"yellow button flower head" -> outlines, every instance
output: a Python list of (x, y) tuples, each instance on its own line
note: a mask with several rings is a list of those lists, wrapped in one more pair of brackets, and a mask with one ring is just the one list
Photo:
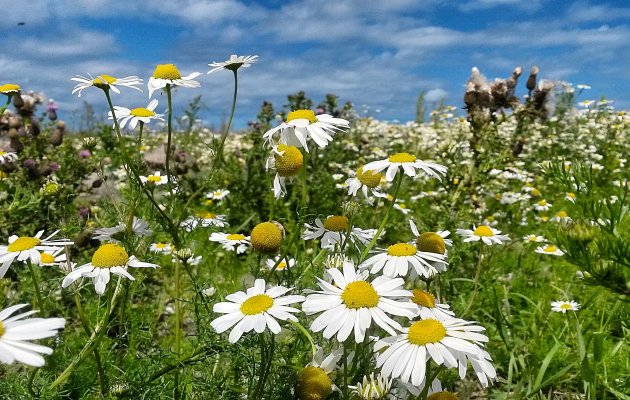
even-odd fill
[(190, 88), (195, 88), (200, 87), (200, 83), (194, 80), (201, 73), (195, 72), (182, 77), (180, 72), (174, 64), (159, 64), (155, 69), (153, 75), (149, 80), (148, 84), (149, 98), (151, 98), (154, 91), (166, 87), (167, 85), (171, 86), (180, 86)]
[(280, 223), (273, 221), (275, 222), (264, 222), (255, 226), (251, 233), (251, 243), (253, 248), (261, 253), (270, 254), (277, 252), (282, 244), (282, 242), (284, 235), (284, 229)]
[(123, 78), (118, 78), (105, 74), (94, 77), (88, 73), (88, 77), (78, 75), (70, 80), (78, 82), (78, 84), (73, 89), (72, 94), (78, 93), (78, 97), (81, 97), (82, 91), (87, 88), (91, 87), (95, 87), (105, 91), (110, 90), (118, 94), (120, 94), (119, 86), (123, 86), (140, 91), (143, 91), (136, 86), (142, 84), (142, 79), (136, 76), (131, 76)]

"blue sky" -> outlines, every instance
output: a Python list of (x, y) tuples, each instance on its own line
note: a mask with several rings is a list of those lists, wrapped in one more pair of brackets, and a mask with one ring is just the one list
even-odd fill
[[(261, 63), (239, 72), (238, 128), (254, 118), (263, 100), (271, 100), (278, 109), (285, 103), (287, 94), (302, 90), (317, 101), (332, 91), (343, 101), (352, 101), (360, 111), (365, 103), (380, 119), (408, 121), (414, 118), (416, 96), (423, 89), (431, 102), (444, 98), (449, 105), (462, 106), (463, 88), (472, 67), (477, 66), (489, 79), (508, 76), (516, 65), (527, 71), (533, 64), (539, 65), (541, 78), (592, 85), (592, 90), (582, 94), (583, 99), (596, 99), (605, 94), (620, 109), (630, 109), (630, 6), (627, 1), (499, 0), (396, 0), (380, 1), (358, 0), (281, 1), (195, 0), (135, 0), (117, 1), (95, 0), (0, 0), (4, 15), (0, 21), (0, 83), (17, 83), (27, 90), (42, 91), (61, 105), (60, 116), (70, 121), (72, 111), (81, 109), (84, 100), (92, 103), (99, 114), (106, 111), (100, 90), (85, 91), (80, 100), (71, 94), (73, 75), (104, 74), (119, 76), (137, 75), (147, 81), (157, 63), (175, 63), (183, 74), (202, 72), (200, 89), (182, 89), (175, 94), (178, 109), (199, 94), (207, 108), (202, 115), (205, 122), (217, 124), (229, 109), (233, 81), (229, 71), (206, 75), (209, 62), (226, 60), (230, 54), (259, 54)], [(146, 86), (143, 94), (128, 90), (114, 97), (115, 104), (132, 108), (148, 104)], [(165, 98), (157, 109), (165, 107)]]

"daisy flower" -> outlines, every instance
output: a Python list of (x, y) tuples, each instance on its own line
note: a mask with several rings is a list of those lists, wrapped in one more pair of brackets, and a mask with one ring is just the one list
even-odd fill
[[(127, 229), (127, 225), (125, 222), (121, 222), (120, 224), (114, 227), (108, 228), (101, 228), (95, 231), (94, 238), (102, 242), (107, 242), (120, 243), (115, 237), (125, 233)], [(152, 233), (147, 222), (141, 219), (134, 216), (132, 223), (132, 234), (139, 236), (150, 236)]]
[(328, 273), (333, 277), (334, 285), (318, 278), (318, 284), (321, 290), (308, 296), (302, 306), (302, 310), (308, 315), (321, 313), (311, 324), (310, 329), (315, 332), (323, 331), (323, 335), (327, 340), (336, 335), (338, 342), (344, 342), (354, 330), (354, 338), (357, 343), (363, 342), (367, 330), (374, 322), (388, 333), (396, 335), (395, 329), (402, 329), (401, 325), (386, 314), (412, 318), (416, 312), (416, 306), (407, 299), (413, 294), (403, 288), (404, 282), (402, 278), (391, 279), (385, 276), (380, 276), (370, 282), (366, 281), (367, 271), (357, 274), (353, 263), (347, 261), (343, 266), (343, 273), (336, 269), (329, 269)]
[(536, 253), (549, 255), (560, 256), (564, 255), (564, 252), (558, 248), (554, 245), (548, 245), (546, 246), (541, 246), (536, 248), (535, 251)]
[(276, 170), (276, 175), (274, 179), (273, 187), (274, 195), (276, 199), (283, 197), (286, 193), (285, 181), (298, 175), (302, 169), (304, 161), (302, 152), (296, 147), (283, 144), (279, 144), (278, 146), (273, 146), (272, 155), (267, 161), (267, 168), (271, 168)]
[(421, 234), (413, 220), (409, 220), (411, 230), (415, 238), (416, 246), (419, 251), (436, 253), (437, 254), (447, 255), (447, 247), (452, 247), (452, 240), (448, 238), (451, 232), (447, 230), (445, 231), (425, 232)]
[(229, 59), (223, 62), (213, 62), (207, 65), (213, 68), (206, 74), (210, 74), (216, 71), (223, 69), (235, 71), (242, 67), (243, 68), (248, 68), (253, 64), (258, 62), (258, 55), (239, 56), (232, 54)]
[(498, 244), (502, 244), (505, 242), (510, 241), (510, 238), (506, 235), (500, 235), (501, 231), (498, 230), (486, 225), (481, 225), (477, 227), (473, 226), (473, 230), (465, 229), (457, 229), (457, 234), (464, 238), (463, 242), (470, 242), (481, 241), (487, 245)]
[(287, 120), (278, 126), (267, 131), (263, 136), (266, 142), (271, 143), (276, 132), (280, 132), (280, 143), (292, 146), (303, 147), (307, 153), (308, 151), (307, 139), (311, 139), (321, 148), (326, 147), (329, 142), (332, 142), (334, 134), (338, 131), (343, 131), (349, 128), (349, 123), (346, 119), (335, 118), (327, 114), (316, 115), (312, 110), (302, 110), (291, 111), (287, 116)]
[(8, 246), (0, 246), (0, 278), (3, 278), (9, 267), (16, 259), (25, 263), (29, 261), (33, 264), (39, 265), (41, 261), (41, 251), (48, 251), (53, 252), (59, 249), (60, 247), (73, 245), (72, 241), (65, 239), (51, 240), (59, 231), (57, 230), (47, 237), (42, 239), (44, 231), (40, 230), (34, 237), (26, 237), (28, 236), (19, 237), (15, 235), (10, 236), (8, 242)]
[(369, 193), (380, 198), (388, 196), (381, 191), (379, 186), (382, 178), (383, 178), (383, 174), (379, 173), (374, 173), (370, 170), (365, 170), (363, 166), (357, 169), (356, 173), (345, 181), (348, 191), (348, 195), (352, 196), (356, 196), (358, 191), (361, 190), (365, 198), (369, 200)]
[(387, 159), (370, 162), (364, 166), (364, 170), (371, 170), (375, 173), (387, 170), (385, 174), (386, 180), (392, 182), (398, 171), (401, 167), (405, 174), (411, 177), (416, 176), (416, 169), (422, 170), (426, 174), (434, 177), (440, 180), (446, 173), (447, 169), (446, 167), (435, 163), (427, 162), (420, 160), (414, 155), (407, 153), (398, 153), (388, 157)]
[[(306, 240), (311, 240), (321, 238), (321, 248), (326, 249), (334, 248), (336, 244), (340, 244), (346, 238), (349, 225), (349, 219), (345, 216), (334, 216), (328, 216), (323, 223), (318, 217), (313, 225), (309, 224), (305, 224), (306, 229), (303, 234), (302, 238)], [(364, 229), (353, 227), (352, 228), (348, 239), (356, 245), (357, 241), (365, 245), (373, 238), (376, 233), (376, 229)]]
[(363, 400), (373, 400), (390, 398), (389, 394), (392, 384), (392, 379), (385, 379), (380, 373), (375, 379), (374, 372), (372, 372), (369, 377), (364, 375), (362, 382), (359, 382), (356, 386), (352, 388), (357, 397)]
[(40, 266), (60, 266), (67, 263), (67, 256), (64, 247), (60, 247), (53, 251), (45, 251), (40, 254)]
[(155, 253), (164, 254), (169, 254), (172, 252), (172, 248), (170, 244), (166, 243), (159, 242), (157, 243), (152, 243), (149, 248), (149, 250)]
[(382, 252), (371, 257), (362, 263), (359, 267), (367, 269), (371, 267), (370, 274), (378, 274), (382, 269), (384, 275), (392, 278), (398, 276), (406, 277), (410, 267), (417, 275), (428, 279), (441, 272), (445, 271), (447, 266), (444, 255), (431, 252), (424, 252), (418, 251), (417, 247), (413, 244), (407, 243), (398, 243), (388, 247), (386, 250), (381, 250)]
[(1, 164), (11, 163), (17, 161), (18, 157), (16, 153), (14, 152), (7, 152), (0, 150), (0, 164)]
[(534, 234), (530, 234), (523, 237), (523, 240), (527, 242), (531, 242), (542, 243), (546, 242), (546, 240), (543, 236), (539, 236)]
[(215, 200), (222, 200), (229, 195), (230, 191), (225, 189), (218, 189), (213, 191), (206, 194), (206, 198), (208, 199)]
[(154, 174), (146, 176), (140, 176), (141, 183), (158, 186), (168, 183), (168, 177), (166, 176), (162, 176), (160, 171), (156, 171)]
[(201, 74), (197, 72), (194, 72), (186, 76), (182, 77), (177, 67), (173, 64), (158, 64), (154, 71), (154, 72), (148, 83), (149, 98), (151, 98), (154, 91), (161, 89), (167, 86), (180, 86), (190, 88), (195, 88), (200, 87), (200, 82), (193, 80)]
[(65, 288), (80, 278), (93, 278), (96, 293), (100, 295), (104, 294), (107, 285), (110, 280), (111, 274), (117, 275), (132, 280), (136, 279), (126, 271), (128, 267), (141, 268), (155, 268), (159, 265), (139, 261), (135, 256), (129, 257), (124, 248), (117, 244), (108, 243), (100, 246), (94, 253), (92, 257), (92, 261), (77, 268), (68, 274), (62, 281), (62, 288)]
[(556, 213), (551, 219), (552, 220), (559, 223), (564, 223), (571, 222), (572, 220), (568, 215), (566, 211), (561, 210), (557, 212)]
[(0, 362), (7, 364), (11, 364), (16, 361), (29, 366), (40, 367), (44, 366), (45, 362), (41, 354), (51, 355), (53, 351), (51, 348), (29, 342), (31, 340), (40, 339), (57, 336), (58, 330), (65, 327), (65, 318), (36, 318), (24, 319), (38, 311), (31, 311), (12, 316), (17, 311), (27, 306), (27, 304), (18, 304), (0, 311)]
[(73, 89), (72, 94), (78, 93), (78, 97), (81, 97), (82, 91), (87, 88), (91, 87), (95, 87), (106, 91), (110, 89), (115, 93), (120, 94), (118, 86), (122, 86), (141, 91), (141, 89), (135, 86), (142, 84), (142, 79), (136, 76), (131, 76), (123, 78), (118, 78), (108, 75), (100, 75), (95, 78), (88, 74), (88, 77), (78, 75), (70, 80), (78, 82), (78, 84)]
[[(114, 106), (115, 114), (121, 129), (124, 129), (128, 122), (129, 124), (129, 129), (134, 130), (140, 121), (141, 123), (147, 124), (154, 120), (164, 121), (163, 114), (156, 114), (154, 110), (155, 110), (158, 104), (158, 100), (154, 99), (149, 102), (146, 108), (139, 107), (139, 108), (130, 109), (119, 106)], [(109, 119), (113, 119), (111, 111), (107, 114)]]
[(304, 301), (304, 297), (300, 295), (282, 296), (293, 289), (281, 286), (277, 286), (266, 289), (264, 279), (257, 279), (252, 287), (245, 292), (240, 291), (226, 296), (227, 302), (216, 303), (213, 308), (213, 312), (227, 314), (212, 320), (211, 325), (217, 333), (222, 333), (232, 328), (229, 337), (229, 343), (236, 343), (244, 333), (254, 330), (258, 333), (262, 333), (267, 327), (274, 334), (280, 333), (281, 328), (276, 319), (298, 322), (297, 318), (292, 314), (300, 311), (287, 305)]
[(0, 93), (9, 96), (7, 97), (11, 97), (15, 94), (19, 93), (21, 89), (19, 85), (15, 84), (2, 84), (4, 85), (0, 85)]
[(471, 322), (460, 319), (454, 318), (441, 321), (434, 319), (427, 319), (416, 321), (408, 328), (404, 328), (402, 334), (380, 340), (374, 344), (374, 351), (378, 353), (376, 357), (376, 364), (384, 377), (398, 378), (405, 383), (411, 382), (414, 386), (420, 386), (424, 382), (427, 363), (432, 359), (437, 365), (443, 365), (448, 368), (458, 368), (460, 378), (464, 378), (469, 360), (481, 383), (485, 388), (488, 384), (488, 379), (496, 378), (496, 371), (490, 362), (491, 358), (483, 348), (483, 343), (488, 341), (488, 337), (480, 333), (486, 329)]
[(313, 356), (313, 361), (308, 364), (298, 372), (297, 378), (296, 391), (299, 399), (325, 399), (334, 391), (340, 391), (329, 376), (337, 367), (337, 364), (343, 355), (343, 350), (341, 347), (332, 351), (328, 356), (324, 357), (323, 349), (319, 348)]
[(577, 196), (575, 193), (571, 192), (567, 192), (565, 196), (565, 200), (566, 200), (574, 204), (577, 197)]
[(189, 232), (196, 228), (200, 225), (202, 227), (209, 227), (216, 226), (222, 228), (229, 225), (226, 221), (227, 215), (221, 215), (210, 212), (205, 211), (203, 212), (199, 212), (194, 215), (187, 218), (186, 220), (182, 221), (181, 226), (185, 228)]
[(581, 308), (580, 304), (574, 301), (553, 301), (555, 302), (551, 302), (551, 310), (555, 312), (560, 312), (564, 314), (568, 311), (577, 311)]
[(450, 305), (444, 304), (436, 303), (435, 297), (430, 293), (419, 289), (412, 289), (413, 296), (411, 299), (418, 307), (418, 316), (422, 319), (435, 319), (442, 321), (454, 318), (455, 316), (454, 312), (450, 310)]
[(275, 259), (267, 259), (265, 264), (267, 269), (272, 270), (274, 266), (275, 266), (277, 262), (278, 264), (275, 270), (278, 271), (282, 271), (286, 269), (290, 269), (294, 267), (297, 261), (293, 258), (288, 258), (288, 264), (285, 258), (283, 256), (282, 261), (278, 262), (280, 257), (276, 257)]
[(233, 234), (221, 233), (213, 232), (209, 238), (210, 241), (221, 243), (222, 247), (226, 250), (231, 251), (236, 251), (237, 254), (241, 254), (245, 252), (250, 245), (250, 237), (242, 234)]
[(552, 206), (552, 204), (547, 202), (545, 199), (541, 199), (543, 200), (539, 200), (534, 206), (534, 209), (537, 211), (541, 212), (544, 211), (548, 211)]

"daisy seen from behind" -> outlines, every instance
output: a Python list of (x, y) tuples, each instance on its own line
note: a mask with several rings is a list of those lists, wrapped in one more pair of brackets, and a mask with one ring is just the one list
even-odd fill
[(389, 156), (387, 159), (375, 161), (369, 163), (364, 166), (364, 170), (370, 170), (376, 173), (386, 170), (385, 176), (387, 181), (389, 182), (393, 181), (399, 169), (402, 169), (404, 173), (410, 177), (416, 176), (416, 170), (420, 170), (429, 176), (436, 177), (439, 181), (446, 174), (447, 168), (439, 164), (419, 160), (415, 155), (404, 152)]
[(139, 261), (134, 255), (130, 257), (122, 246), (112, 243), (108, 243), (100, 246), (94, 253), (90, 262), (79, 267), (68, 274), (62, 281), (62, 288), (65, 288), (80, 278), (92, 278), (96, 293), (100, 295), (104, 294), (106, 287), (110, 280), (112, 274), (120, 276), (132, 280), (136, 279), (127, 272), (128, 267), (141, 268), (155, 268), (159, 265)]
[(486, 225), (474, 226), (473, 224), (473, 230), (465, 229), (457, 229), (457, 234), (464, 238), (463, 242), (471, 242), (482, 241), (485, 245), (502, 244), (511, 240), (507, 235), (501, 235), (501, 231)]
[(210, 74), (216, 71), (223, 69), (228, 70), (235, 71), (242, 67), (243, 68), (249, 68), (253, 64), (258, 63), (258, 55), (236, 56), (238, 55), (232, 54), (229, 59), (223, 62), (213, 62), (208, 64), (212, 69), (206, 74)]
[(333, 277), (333, 284), (329, 283), (322, 279), (317, 278), (320, 290), (308, 296), (302, 306), (302, 310), (308, 315), (321, 313), (311, 324), (310, 329), (315, 332), (323, 331), (323, 335), (327, 340), (336, 335), (338, 341), (343, 343), (353, 332), (356, 343), (360, 343), (364, 340), (367, 330), (371, 327), (373, 322), (390, 334), (396, 335), (395, 329), (402, 329), (401, 325), (386, 314), (410, 318), (416, 314), (416, 307), (409, 299), (413, 293), (403, 289), (404, 280), (400, 278), (389, 278), (385, 276), (380, 276), (371, 281), (366, 280), (368, 276), (367, 271), (357, 273), (353, 262), (345, 262), (343, 266), (343, 272), (333, 268), (326, 270)]
[(123, 78), (117, 78), (106, 74), (100, 75), (94, 78), (90, 74), (86, 77), (78, 75), (70, 80), (78, 82), (74, 88), (72, 94), (78, 93), (78, 97), (81, 97), (82, 91), (87, 88), (91, 87), (95, 87), (107, 92), (111, 89), (115, 93), (120, 94), (119, 86), (126, 87), (140, 91), (143, 91), (137, 86), (142, 84), (142, 79), (136, 76), (131, 76)]
[(229, 342), (236, 343), (243, 334), (253, 330), (257, 333), (262, 333), (267, 327), (274, 334), (280, 333), (281, 328), (277, 321), (278, 320), (299, 322), (293, 314), (299, 312), (298, 308), (289, 307), (290, 304), (304, 302), (304, 297), (300, 295), (294, 295), (282, 296), (293, 289), (280, 286), (275, 286), (267, 289), (263, 279), (257, 279), (252, 287), (245, 292), (240, 291), (226, 296), (227, 302), (216, 303), (213, 307), (213, 311), (224, 315), (213, 320), (211, 325), (217, 333), (222, 333), (230, 329)]
[(9, 267), (15, 260), (23, 262), (31, 262), (32, 264), (39, 265), (41, 261), (41, 251), (54, 252), (60, 248), (67, 246), (73, 245), (72, 241), (65, 239), (51, 240), (59, 231), (57, 230), (50, 235), (42, 239), (44, 231), (42, 229), (33, 237), (24, 236), (20, 237), (13, 235), (9, 238), (7, 246), (0, 246), (0, 278), (4, 277)]
[(18, 304), (0, 311), (0, 362), (7, 364), (11, 364), (16, 361), (23, 364), (36, 367), (40, 367), (44, 366), (45, 362), (41, 354), (50, 355), (53, 351), (51, 348), (29, 342), (33, 340), (57, 336), (59, 330), (65, 327), (65, 318), (25, 318), (37, 312), (33, 310), (12, 316), (17, 311), (27, 306), (27, 304)]
[[(119, 106), (114, 106), (115, 114), (121, 129), (124, 129), (128, 123), (130, 130), (134, 130), (138, 124), (138, 123), (147, 124), (154, 120), (164, 121), (164, 114), (159, 114), (155, 113), (155, 110), (158, 105), (158, 100), (153, 98), (145, 108), (141, 107), (130, 109)], [(111, 111), (107, 114), (109, 119), (113, 119)]]
[(167, 87), (179, 86), (189, 88), (195, 88), (200, 87), (200, 83), (194, 79), (201, 74), (198, 72), (194, 72), (186, 76), (182, 76), (180, 72), (174, 64), (158, 64), (156, 67), (152, 76), (148, 82), (148, 87), (149, 97), (150, 99), (155, 91)]
[(560, 312), (564, 314), (568, 311), (577, 311), (581, 308), (580, 304), (574, 301), (553, 301), (555, 302), (551, 302), (551, 310), (555, 312)]

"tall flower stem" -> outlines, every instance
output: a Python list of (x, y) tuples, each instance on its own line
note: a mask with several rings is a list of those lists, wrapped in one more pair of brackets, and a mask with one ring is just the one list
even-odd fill
[[(107, 390), (105, 373), (103, 369), (101, 360), (100, 355), (97, 348), (94, 348), (93, 352), (97, 369), (101, 394), (103, 398), (106, 394)], [(74, 295), (76, 307), (84, 330), (88, 338), (92, 333), (87, 319), (84, 312), (81, 301), (78, 291), (75, 291), (75, 295)]]
[(374, 237), (363, 251), (360, 258), (359, 262), (362, 262), (367, 256), (369, 252), (375, 244), (383, 230), (389, 219), (392, 210), (398, 195), (399, 190), (401, 185), (403, 173), (400, 171), (395, 178), (394, 189), (391, 202)]
[(139, 131), (137, 143), (138, 147), (138, 149), (139, 151), (142, 145), (142, 140), (144, 123), (143, 121), (139, 121)]
[(238, 86), (237, 70), (235, 69), (233, 70), (234, 78), (234, 88), (233, 97), (229, 119), (225, 130), (222, 135), (220, 139), (219, 145), (216, 152), (212, 167), (213, 171), (223, 160), (223, 150), (224, 144), (226, 140), (230, 130), (234, 115), (237, 96)]
[(168, 109), (167, 122), (167, 142), (165, 160), (165, 168), (167, 176), (167, 184), (169, 188), (170, 198), (172, 201), (173, 197), (173, 190), (171, 173), (170, 168), (170, 162), (172, 139), (172, 99), (171, 86), (172, 85), (168, 84), (164, 87), (167, 94)]
[(109, 91), (109, 88), (103, 89), (103, 90), (107, 99), (110, 110), (114, 123), (115, 130), (119, 141), (122, 141), (122, 138), (120, 128), (111, 99)]
[(485, 246), (480, 242), (479, 247), (477, 258), (476, 269), (474, 280), (474, 286), (472, 295), (465, 309), (462, 313), (462, 315), (466, 315), (466, 314), (470, 309), (473, 304), (478, 292), (480, 276), (482, 264), (484, 257), (483, 251)]
[(39, 285), (39, 280), (38, 280), (36, 272), (32, 264), (29, 259), (27, 262), (29, 270), (35, 291), (36, 300), (37, 302), (37, 306), (39, 310), (43, 310), (44, 305), (43, 302), (41, 292)]
[[(175, 294), (174, 298), (175, 308), (175, 314), (174, 337), (175, 335), (174, 351), (178, 358), (181, 354), (181, 343), (182, 333), (181, 314), (180, 291), (180, 261), (176, 259), (175, 264), (174, 280), (175, 278)], [(174, 398), (179, 399), (179, 369), (174, 370)]]
[(307, 204), (308, 200), (308, 196), (307, 181), (306, 183), (307, 178), (308, 152), (303, 152), (304, 158), (303, 165), (300, 172), (301, 176), (301, 183), (302, 185), (301, 190), (302, 188), (301, 208), (305, 208)]

